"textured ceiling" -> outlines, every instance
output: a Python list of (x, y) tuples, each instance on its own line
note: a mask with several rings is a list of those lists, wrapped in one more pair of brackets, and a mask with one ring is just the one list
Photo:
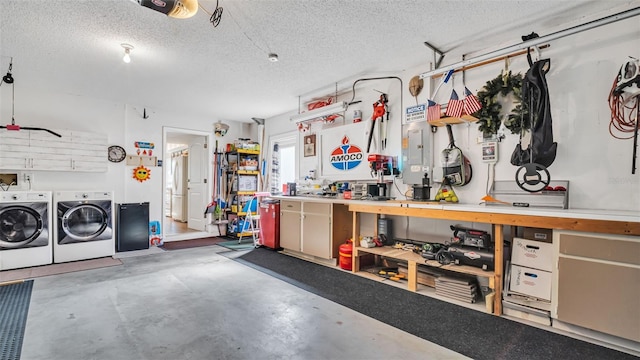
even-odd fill
[[(398, 75), (403, 71), (424, 64), (425, 72), (434, 54), (422, 44), (426, 41), (447, 53), (444, 63), (458, 61), (461, 55), (520, 42), (520, 36), (534, 31), (547, 35), (541, 29), (557, 30), (612, 13), (612, 8), (637, 5), (639, 1), (535, 0), (520, 1), (406, 0), (218, 0), (224, 11), (219, 26), (214, 28), (209, 22), (209, 15), (216, 8), (216, 0), (200, 0), (201, 10), (190, 19), (173, 19), (128, 0), (1, 0), (0, 5), (0, 73), (7, 69), (10, 57), (14, 58), (13, 74), (18, 88), (83, 96), (145, 107), (151, 111), (158, 110), (203, 116), (213, 121), (228, 120), (251, 122), (251, 117), (267, 118), (297, 109), (299, 96), (304, 100), (331, 93), (337, 83), (346, 89), (358, 77)], [(123, 62), (121, 43), (130, 43), (135, 47), (130, 65)], [(278, 54), (280, 61), (273, 63), (267, 60), (270, 52)]]

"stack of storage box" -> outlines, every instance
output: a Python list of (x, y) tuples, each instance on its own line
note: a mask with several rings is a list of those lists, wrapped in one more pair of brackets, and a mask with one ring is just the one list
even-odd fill
[(509, 288), (503, 304), (505, 308), (505, 314), (525, 318), (550, 325), (550, 307), (552, 283), (553, 260), (552, 251), (552, 230), (526, 228), (522, 238), (514, 237), (513, 242), (510, 272)]

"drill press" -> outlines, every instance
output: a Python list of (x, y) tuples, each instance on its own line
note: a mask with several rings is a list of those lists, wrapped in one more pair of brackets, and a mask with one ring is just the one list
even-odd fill
[(388, 181), (386, 183), (383, 176), (387, 175), (395, 175), (399, 173), (397, 166), (397, 158), (393, 156), (377, 154), (369, 154), (367, 159), (371, 170), (371, 174), (377, 181), (376, 186), (378, 194), (373, 196), (378, 200), (387, 200), (391, 198), (389, 196)]

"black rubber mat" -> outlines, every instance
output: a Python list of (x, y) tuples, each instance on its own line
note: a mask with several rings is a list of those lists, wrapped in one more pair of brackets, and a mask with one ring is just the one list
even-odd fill
[(16, 360), (20, 359), (23, 339), (30, 302), (33, 284), (33, 280), (23, 282), (9, 285), (0, 286), (0, 360)]
[(453, 304), (358, 276), (336, 269), (313, 263), (263, 248), (258, 248), (240, 256), (235, 260), (371, 317), (407, 332), (477, 360), (514, 359), (553, 359), (574, 360), (597, 359), (638, 359), (631, 355), (503, 318)]

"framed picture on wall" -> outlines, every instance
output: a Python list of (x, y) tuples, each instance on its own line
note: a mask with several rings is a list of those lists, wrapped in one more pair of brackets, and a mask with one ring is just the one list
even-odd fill
[(317, 135), (313, 134), (312, 135), (308, 135), (304, 136), (304, 157), (316, 156), (316, 136)]

